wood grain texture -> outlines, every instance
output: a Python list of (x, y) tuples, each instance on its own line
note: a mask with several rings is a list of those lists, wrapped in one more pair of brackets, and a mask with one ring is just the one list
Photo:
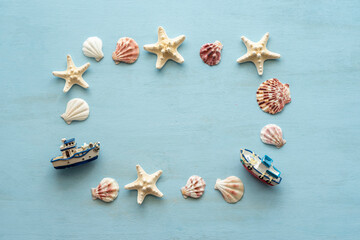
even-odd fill
[[(359, 1), (180, 1), (45, 1), (0, 1), (0, 77), (2, 97), (0, 104), (1, 161), (0, 176), (0, 239), (249, 239), (264, 239), (270, 236), (279, 239), (356, 239), (360, 233), (359, 193), (357, 186), (359, 155), (360, 117), (359, 78), (360, 28)], [(50, 159), (58, 154), (62, 137), (76, 137), (78, 143), (100, 140), (102, 148), (99, 159), (92, 163), (74, 168), (56, 171), (51, 166)], [(239, 161), (239, 150), (244, 146), (261, 155), (270, 155), (283, 174), (283, 182), (273, 189), (261, 183), (245, 172)], [(274, 77), (290, 85), (292, 100), (281, 113), (273, 116), (260, 111), (254, 94), (261, 82)], [(157, 26), (163, 26), (170, 38), (183, 34), (187, 37), (178, 50), (185, 60), (183, 65), (168, 61), (162, 70), (155, 69), (156, 56), (143, 50), (142, 45), (157, 41)], [(267, 31), (271, 34), (267, 49), (281, 54), (280, 60), (265, 61), (263, 77), (258, 76), (252, 63), (239, 64), (235, 61), (247, 51), (240, 39), (242, 35), (257, 42)], [(149, 196), (140, 207), (136, 202), (136, 191), (125, 191), (122, 186), (136, 179), (135, 166), (138, 162), (147, 172), (164, 171), (156, 186), (165, 194), (162, 199)], [(90, 61), (91, 65), (83, 77), (91, 87), (85, 90), (75, 85), (66, 95), (62, 91), (65, 82), (52, 76), (51, 71), (66, 69), (66, 54), (71, 54), (77, 67)], [(240, 177), (246, 187), (243, 199), (235, 205), (227, 204), (213, 187), (217, 178), (225, 178), (232, 175)], [(115, 65), (111, 58), (118, 39), (126, 36), (134, 38), (140, 46), (140, 56), (136, 63)], [(121, 188), (117, 200), (110, 204), (92, 200), (90, 190), (104, 177), (115, 177)], [(85, 99), (90, 104), (90, 117), (85, 121), (68, 125), (60, 118), (69, 100), (76, 97)], [(179, 190), (193, 174), (203, 177), (208, 185), (204, 195), (200, 200), (183, 199)], [(261, 128), (271, 122), (282, 128), (287, 144), (280, 149), (263, 144), (259, 137)], [(200, 47), (205, 43), (219, 40), (224, 45), (220, 65), (210, 67), (203, 63), (199, 56)], [(82, 42), (91, 36), (99, 36), (103, 41), (105, 58), (99, 62), (84, 56), (81, 50)]]

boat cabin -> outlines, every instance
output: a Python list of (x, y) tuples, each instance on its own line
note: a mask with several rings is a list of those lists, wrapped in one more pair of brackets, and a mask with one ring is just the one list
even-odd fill
[(76, 147), (75, 138), (68, 139), (68, 140), (64, 138), (65, 139), (62, 139), (63, 144), (60, 147), (61, 152), (62, 150), (62, 154), (63, 158), (68, 158), (75, 154), (76, 152)]
[(265, 155), (261, 160), (261, 161), (268, 169), (266, 170), (266, 174), (267, 173), (271, 176), (276, 178), (280, 177), (281, 172), (276, 168), (272, 165), (273, 161), (269, 156)]

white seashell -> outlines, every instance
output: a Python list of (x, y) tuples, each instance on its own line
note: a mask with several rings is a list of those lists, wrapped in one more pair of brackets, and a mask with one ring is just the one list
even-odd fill
[(195, 198), (200, 198), (203, 194), (205, 190), (206, 185), (205, 181), (201, 177), (194, 175), (188, 179), (188, 180), (185, 186), (182, 188), (181, 189), (182, 194), (184, 198), (190, 197)]
[(100, 61), (104, 56), (103, 52), (102, 51), (102, 41), (100, 38), (96, 37), (90, 37), (83, 43), (83, 47), (82, 50), (85, 56), (90, 57), (92, 57), (96, 59), (96, 61)]
[(242, 182), (239, 178), (234, 176), (231, 176), (223, 180), (219, 179), (218, 178), (215, 185), (215, 189), (219, 190), (221, 193), (225, 201), (229, 203), (235, 203), (239, 201), (243, 196), (244, 192), (244, 186)]
[(282, 131), (280, 127), (274, 124), (269, 124), (265, 126), (261, 129), (260, 137), (263, 143), (274, 145), (278, 148), (282, 147), (286, 142), (286, 141), (282, 136)]
[(82, 99), (78, 98), (74, 98), (67, 103), (66, 111), (61, 116), (67, 124), (70, 124), (73, 120), (82, 121), (88, 118), (89, 114), (89, 105)]
[(104, 178), (96, 188), (92, 188), (91, 191), (93, 199), (99, 199), (105, 202), (111, 202), (115, 200), (117, 198), (119, 190), (119, 186), (117, 182), (112, 178)]

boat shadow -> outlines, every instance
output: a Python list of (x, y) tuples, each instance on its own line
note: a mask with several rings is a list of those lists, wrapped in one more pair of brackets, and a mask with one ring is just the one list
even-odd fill
[(85, 181), (86, 177), (94, 171), (96, 167), (96, 161), (93, 161), (88, 163), (63, 169), (60, 169), (56, 170), (55, 176), (56, 182), (60, 188), (69, 188), (74, 186), (75, 185), (79, 184), (83, 184), (83, 181)]

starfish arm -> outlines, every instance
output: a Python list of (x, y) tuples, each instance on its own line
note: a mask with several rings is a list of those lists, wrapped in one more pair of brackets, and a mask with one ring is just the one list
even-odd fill
[(181, 35), (177, 37), (173, 39), (172, 38), (173, 44), (174, 44), (176, 48), (181, 45), (184, 41), (185, 39), (185, 35)]
[(267, 58), (265, 59), (276, 59), (280, 58), (280, 54), (272, 52), (268, 50), (266, 50), (263, 55), (265, 57)]
[(157, 70), (158, 69), (161, 69), (167, 61), (168, 59), (161, 56), (163, 55), (158, 54), (156, 65)]
[(264, 46), (266, 46), (267, 43), (269, 38), (269, 33), (266, 33), (259, 42)]
[(184, 58), (176, 51), (173, 55), (171, 59), (179, 63), (183, 63), (184, 62)]
[(144, 44), (144, 49), (147, 51), (154, 53), (157, 53), (159, 50), (159, 48), (157, 44), (146, 44), (145, 46)]
[(138, 191), (137, 202), (140, 206), (144, 200), (144, 198), (145, 198), (147, 194), (146, 194), (142, 191)]
[(64, 78), (64, 79), (68, 77), (68, 75), (67, 71), (53, 71), (52, 74), (57, 77)]
[(138, 173), (138, 178), (140, 178), (142, 176), (147, 175), (147, 174), (144, 170), (140, 165), (136, 165), (137, 175)]
[(247, 62), (252, 60), (250, 60), (251, 56), (251, 55), (247, 53), (247, 54), (244, 55), (237, 59), (238, 64), (239, 63), (242, 63)]
[(84, 88), (88, 88), (89, 86), (87, 82), (81, 77), (80, 77), (76, 83), (77, 84)]
[(158, 41), (160, 41), (164, 39), (167, 39), (168, 37), (163, 27), (159, 26), (158, 31)]
[(261, 62), (255, 62), (257, 63), (254, 62), (257, 69), (258, 74), (261, 75), (263, 74), (263, 61), (259, 61)]
[(162, 170), (160, 170), (156, 172), (152, 174), (151, 173), (151, 177), (155, 179), (156, 182), (162, 174)]
[(79, 68), (79, 72), (82, 74), (89, 68), (90, 64), (91, 63), (87, 63), (85, 64), (80, 67)]
[(68, 53), (67, 58), (67, 65), (68, 69), (70, 66), (74, 66), (74, 64), (70, 55)]
[(138, 184), (137, 180), (124, 186), (124, 188), (130, 190), (137, 189), (138, 188)]
[(151, 194), (158, 197), (163, 197), (163, 193), (155, 186), (153, 190), (152, 188)]
[(64, 88), (63, 89), (64, 94), (65, 93), (69, 91), (73, 85), (73, 84), (69, 82), (71, 81), (66, 81)]
[(242, 36), (241, 39), (245, 45), (248, 50), (251, 49), (251, 45), (252, 45), (256, 44), (244, 36)]

